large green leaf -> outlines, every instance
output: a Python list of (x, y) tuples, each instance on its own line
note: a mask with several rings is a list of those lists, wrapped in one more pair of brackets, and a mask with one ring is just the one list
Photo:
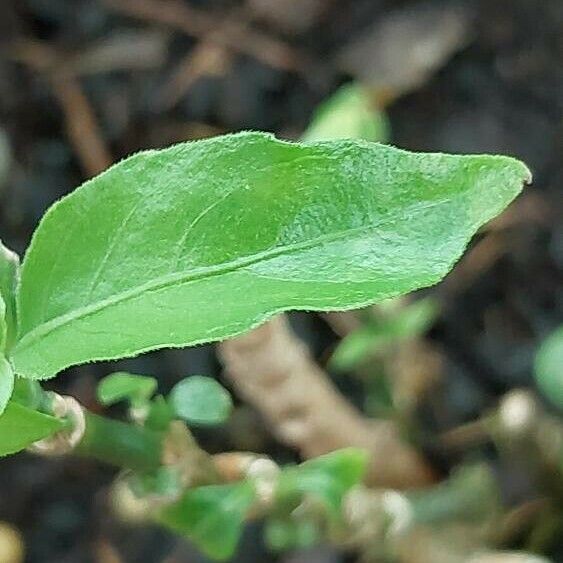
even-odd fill
[(50, 436), (65, 427), (62, 420), (26, 407), (15, 402), (9, 402), (4, 412), (0, 417), (0, 456), (3, 456), (15, 453), (25, 448), (34, 442)]
[(0, 240), (0, 298), (4, 303), (4, 320), (2, 324), (4, 324), (4, 343), (0, 348), (9, 348), (15, 339), (17, 330), (16, 303), (16, 292), (19, 275), (19, 256), (4, 246)]
[(19, 295), (20, 335), (12, 356), (18, 375), (44, 379), (71, 365), (96, 360), (120, 358), (163, 347), (179, 347), (230, 337), (260, 324), (275, 313), (287, 310), (341, 310), (360, 306), (436, 283), (449, 271), (478, 227), (502, 211), (530, 178), (529, 170), (519, 161), (503, 156), (455, 156), (440, 154), (417, 154), (378, 144), (353, 140), (300, 144), (280, 141), (268, 134), (242, 133), (140, 153), (120, 162), (53, 206), (41, 221), (24, 261)]

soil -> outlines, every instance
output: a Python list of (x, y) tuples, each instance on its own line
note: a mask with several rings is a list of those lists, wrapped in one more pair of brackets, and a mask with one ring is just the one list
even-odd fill
[[(6, 180), (0, 183), (0, 233), (6, 244), (22, 253), (43, 211), (57, 198), (71, 191), (107, 159), (116, 160), (140, 148), (162, 146), (184, 139), (243, 129), (269, 130), (286, 137), (298, 137), (318, 103), (350, 78), (335, 65), (337, 51), (396, 9), (414, 8), (424, 2), (381, 0), (326, 0), (306, 31), (299, 25), (261, 20), (251, 25), (274, 44), (298, 53), (298, 63), (281, 58), (273, 65), (238, 49), (204, 53), (203, 75), (187, 77), (183, 88), (169, 79), (181, 63), (201, 46), (201, 40), (144, 18), (136, 18), (114, 9), (121, 2), (97, 0), (10, 0), (0, 3), (0, 126), (8, 140), (13, 159)], [(454, 282), (429, 291), (441, 299), (443, 310), (430, 336), (446, 357), (446, 379), (438, 405), (427, 405), (420, 416), (426, 432), (446, 430), (476, 418), (510, 388), (532, 385), (533, 356), (543, 337), (563, 322), (563, 8), (562, 0), (485, 0), (460, 3), (473, 12), (471, 40), (420, 86), (388, 106), (393, 144), (412, 150), (509, 153), (528, 162), (536, 179), (502, 239), (501, 251), (490, 261), (486, 250), (477, 256), (477, 267), (469, 273), (460, 269)], [(111, 562), (115, 549), (124, 562), (205, 561), (184, 543), (158, 528), (126, 526), (111, 516), (105, 495), (116, 471), (89, 461), (40, 459), (23, 454), (0, 461), (0, 519), (14, 524), (24, 536), (29, 563)], [(116, 368), (159, 376), (163, 392), (190, 372), (222, 377), (212, 345), (189, 350), (157, 352), (129, 361), (98, 364), (74, 369), (48, 384), (54, 389), (75, 395), (90, 408), (97, 410), (94, 393), (96, 379)], [(82, 107), (80, 96), (56, 85), (40, 62), (59, 52), (56, 68), (106, 39), (131, 36), (143, 37), (145, 56), (133, 56), (109, 72), (96, 72), (96, 61), (84, 58), (76, 81), (97, 122), (98, 134), (80, 141), (69, 135), (64, 120)], [(284, 461), (296, 459), (295, 453), (277, 443), (261, 427), (256, 414), (246, 409), (238, 418), (250, 429), (246, 437), (226, 428), (201, 434), (203, 445), (212, 451), (236, 447), (245, 442)], [(318, 316), (294, 315), (294, 325), (323, 364), (337, 337)], [(241, 16), (242, 2), (194, 0), (183, 4), (205, 10), (216, 23)], [(262, 545), (258, 526), (251, 526), (236, 561), (277, 561)], [(327, 547), (311, 553), (294, 555), (292, 561), (344, 561), (344, 556)], [(429, 453), (445, 473), (454, 461), (429, 446)], [(344, 392), (357, 402), (356, 384), (339, 380)], [(125, 46), (101, 58), (106, 62), (128, 51)], [(508, 471), (505, 481), (520, 494)]]

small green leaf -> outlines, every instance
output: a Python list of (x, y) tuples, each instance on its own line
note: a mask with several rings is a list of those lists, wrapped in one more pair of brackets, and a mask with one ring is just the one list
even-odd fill
[(264, 538), (267, 545), (271, 550), (281, 552), (294, 548), (297, 542), (296, 537), (297, 533), (296, 528), (296, 523), (290, 519), (282, 518), (270, 518), (266, 523), (264, 531)]
[(98, 399), (101, 404), (108, 406), (121, 401), (127, 400), (134, 406), (149, 400), (156, 390), (158, 384), (155, 378), (148, 376), (133, 374), (126, 372), (115, 372), (103, 378), (98, 384), (97, 393)]
[(563, 326), (553, 332), (542, 344), (536, 356), (535, 365), (535, 375), (538, 387), (546, 397), (556, 406), (563, 408)]
[(10, 400), (4, 412), (0, 417), (0, 456), (12, 454), (22, 450), (36, 441), (43, 439), (55, 433), (64, 428), (65, 424), (62, 420), (39, 412), (14, 402)]
[(255, 500), (255, 493), (253, 485), (247, 481), (235, 484), (217, 485), (196, 488), (188, 491), (177, 503), (162, 510), (157, 520), (163, 524), (192, 541), (204, 553), (213, 559), (224, 560), (230, 558), (235, 551), (243, 530), (244, 522), (248, 512)]
[(0, 355), (0, 416), (2, 415), (12, 395), (14, 386), (14, 375), (13, 370), (9, 362)]
[(150, 404), (149, 411), (144, 426), (158, 432), (166, 431), (174, 417), (173, 411), (171, 407), (162, 395), (158, 395)]
[[(0, 349), (9, 350), (14, 342), (17, 334), (18, 327), (16, 311), (16, 296), (17, 286), (19, 279), (19, 256), (4, 246), (0, 240), (0, 299), (4, 301), (4, 315), (0, 314), (4, 319), (4, 337), (0, 336)], [(2, 345), (1, 341), (5, 342)]]
[(12, 401), (16, 402), (24, 406), (35, 410), (40, 408), (44, 395), (43, 391), (40, 385), (37, 381), (16, 377), (12, 397)]
[(176, 415), (189, 423), (205, 425), (219, 424), (227, 420), (232, 410), (232, 400), (230, 395), (215, 379), (195, 375), (184, 379), (174, 386), (169, 397), (170, 403)]
[(275, 314), (287, 310), (339, 310), (356, 308), (439, 282), (453, 266), (478, 228), (503, 210), (530, 179), (530, 172), (519, 160), (500, 156), (418, 154), (364, 141), (341, 140), (316, 143), (288, 143), (263, 133), (241, 133), (140, 153), (120, 162), (53, 206), (43, 218), (25, 255), (18, 295), (20, 319), (19, 339), (9, 356), (18, 375), (38, 379), (50, 378), (65, 367), (90, 361), (128, 357), (159, 348), (185, 346), (227, 338), (253, 328)]
[(389, 123), (384, 113), (377, 110), (367, 90), (359, 84), (349, 84), (342, 87), (318, 108), (311, 123), (303, 136), (303, 140), (310, 141), (341, 139), (363, 139), (368, 141), (387, 142), (389, 137)]
[(279, 499), (295, 497), (296, 493), (300, 495), (309, 495), (321, 501), (327, 508), (330, 516), (336, 519), (340, 518), (342, 501), (343, 497), (350, 488), (361, 481), (367, 468), (368, 458), (366, 451), (353, 448), (347, 448), (324, 455), (305, 462), (298, 466), (285, 469), (280, 476), (278, 483), (277, 495)]
[(431, 298), (420, 299), (404, 307), (401, 307), (389, 318), (387, 323), (389, 332), (393, 337), (397, 341), (414, 338), (421, 335), (429, 329), (438, 316), (439, 310), (438, 306), (435, 300)]
[(132, 474), (129, 479), (129, 484), (133, 493), (140, 498), (152, 495), (156, 495), (160, 497), (173, 499), (183, 492), (184, 488), (182, 485), (181, 470), (178, 466), (165, 466), (158, 467), (155, 471), (144, 473), (140, 473)]
[(320, 532), (315, 523), (312, 519), (271, 518), (266, 523), (264, 533), (266, 544), (274, 551), (286, 551), (290, 549), (309, 549), (320, 541)]
[(340, 372), (348, 371), (353, 369), (364, 362), (369, 356), (389, 341), (389, 335), (381, 332), (379, 327), (371, 323), (369, 323), (358, 328), (344, 337), (338, 344), (333, 353), (330, 359), (329, 364), (330, 369)]
[(376, 318), (370, 320), (364, 325), (343, 338), (335, 350), (330, 361), (330, 367), (337, 371), (347, 371), (370, 359), (373, 354), (381, 353), (402, 341), (410, 339), (420, 335), (430, 328), (438, 313), (437, 305), (431, 298), (419, 300), (405, 307), (389, 311), (387, 316), (380, 319)]

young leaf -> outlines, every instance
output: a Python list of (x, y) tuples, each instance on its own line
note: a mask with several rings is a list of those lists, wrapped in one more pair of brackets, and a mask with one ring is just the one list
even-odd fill
[(158, 395), (150, 404), (150, 405), (147, 417), (145, 421), (145, 427), (158, 432), (163, 432), (167, 430), (171, 422), (174, 418), (174, 414), (171, 407), (162, 395)]
[(367, 323), (343, 338), (335, 350), (330, 360), (330, 367), (337, 371), (344, 371), (349, 370), (370, 359), (372, 355), (381, 352), (402, 341), (416, 337), (426, 331), (437, 316), (438, 311), (436, 303), (430, 298), (418, 300), (407, 306), (389, 314), (389, 316), (381, 319), (370, 319)]
[(185, 487), (182, 483), (181, 470), (178, 466), (172, 465), (163, 465), (155, 470), (147, 473), (147, 472), (132, 474), (129, 478), (129, 484), (134, 495), (138, 497), (145, 497), (155, 495), (165, 498), (175, 498), (182, 493)]
[(47, 437), (55, 433), (64, 428), (64, 423), (62, 420), (26, 407), (15, 402), (11, 401), (8, 404), (4, 412), (0, 417), (0, 456), (12, 454), (22, 450), (34, 442)]
[(302, 144), (279, 141), (267, 133), (241, 133), (140, 153), (117, 164), (53, 206), (40, 223), (24, 260), (19, 294), (20, 335), (11, 357), (17, 373), (30, 378), (47, 378), (72, 365), (97, 360), (127, 357), (158, 348), (186, 346), (234, 336), (285, 310), (339, 310), (359, 307), (438, 282), (452, 267), (477, 229), (508, 206), (531, 176), (523, 163), (503, 156), (459, 156), (411, 153), (387, 146), (352, 140)]
[(158, 518), (161, 523), (191, 540), (207, 555), (212, 558), (222, 560), (230, 558), (234, 553), (242, 532), (244, 521), (251, 506), (255, 499), (255, 493), (253, 485), (247, 481), (234, 484), (206, 486), (188, 490), (178, 502), (171, 506), (164, 508)]
[(320, 531), (312, 520), (307, 518), (297, 519), (286, 518), (284, 519), (274, 517), (268, 520), (265, 525), (264, 534), (265, 541), (269, 548), (275, 551), (286, 551), (290, 549), (309, 549), (321, 540), (321, 536)]
[(16, 293), (19, 276), (19, 256), (4, 246), (0, 240), (0, 299), (4, 301), (4, 329), (5, 333), (4, 340), (4, 349), (8, 349), (13, 343), (16, 337), (17, 331), (16, 300)]
[(192, 376), (184, 379), (174, 386), (170, 394), (169, 400), (176, 415), (180, 418), (190, 423), (204, 425), (219, 424), (227, 420), (232, 409), (232, 400), (230, 395), (218, 382), (211, 378), (202, 376)]
[(103, 378), (99, 383), (97, 389), (98, 400), (104, 405), (111, 405), (124, 400), (128, 400), (134, 405), (149, 400), (157, 389), (157, 380), (152, 377), (122, 372), (115, 372)]
[(285, 551), (295, 547), (297, 543), (297, 532), (298, 524), (287, 518), (271, 518), (265, 523), (264, 534), (264, 538), (267, 546), (273, 551)]
[(369, 359), (372, 354), (390, 342), (389, 334), (381, 330), (379, 326), (370, 323), (360, 327), (348, 334), (339, 342), (332, 355), (329, 361), (329, 368), (335, 371), (340, 372), (351, 370)]
[(285, 469), (280, 476), (278, 483), (277, 495), (280, 499), (293, 497), (295, 493), (311, 495), (321, 501), (327, 508), (332, 518), (339, 518), (341, 511), (342, 500), (345, 493), (353, 486), (360, 482), (367, 468), (367, 453), (361, 450), (352, 448), (347, 448), (324, 455), (305, 462), (298, 466)]
[(359, 84), (348, 84), (343, 86), (332, 96), (320, 106), (307, 130), (303, 136), (303, 140), (312, 141), (338, 139), (363, 139), (369, 141), (387, 142), (389, 135), (389, 125), (385, 114), (377, 110), (367, 90)]
[(14, 387), (14, 379), (15, 379), (12, 367), (6, 359), (0, 356), (0, 416), (2, 415), (12, 395)]
[(563, 409), (563, 327), (560, 327), (551, 334), (542, 344), (536, 356), (535, 363), (535, 375), (538, 386), (544, 395), (555, 405)]

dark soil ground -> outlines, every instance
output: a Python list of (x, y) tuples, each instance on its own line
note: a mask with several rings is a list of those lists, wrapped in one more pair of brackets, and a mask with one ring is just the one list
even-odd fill
[[(221, 132), (253, 128), (296, 138), (304, 128), (316, 105), (349, 78), (333, 62), (339, 49), (394, 9), (422, 4), (415, 1), (352, 0), (330, 1), (307, 30), (281, 29), (276, 23), (260, 21), (251, 25), (275, 43), (267, 48), (295, 49), (299, 60), (289, 62), (281, 55), (275, 64), (232, 48), (209, 62), (209, 52), (201, 76), (183, 76), (184, 86), (170, 81), (179, 64), (205, 41), (145, 18), (136, 18), (114, 8), (121, 2), (96, 0), (3, 0), (0, 4), (0, 126), (7, 137), (13, 157), (8, 179), (0, 185), (0, 234), (8, 245), (23, 252), (39, 219), (49, 204), (76, 187), (98, 167), (138, 149)], [(445, 430), (477, 417), (510, 388), (532, 385), (532, 357), (543, 337), (563, 321), (563, 2), (559, 0), (485, 0), (461, 3), (475, 11), (471, 40), (425, 83), (389, 106), (393, 144), (413, 150), (508, 153), (528, 162), (536, 179), (493, 259), (477, 254), (475, 268), (457, 273), (456, 283), (432, 290), (442, 297), (443, 311), (431, 335), (446, 357), (446, 377), (439, 413), (429, 407), (423, 418), (429, 429)], [(156, 528), (131, 528), (115, 523), (104, 499), (115, 471), (88, 461), (49, 461), (21, 455), (0, 462), (0, 519), (16, 524), (25, 538), (29, 563), (112, 562), (108, 544), (116, 546), (124, 562), (200, 561), (184, 543)], [(140, 33), (146, 43), (147, 54), (130, 53), (126, 61), (107, 72), (96, 71), (96, 61), (86, 60), (75, 82), (79, 90), (61, 86), (45, 71), (54, 51), (62, 54), (55, 64), (85, 52), (102, 39)], [(164, 351), (117, 364), (140, 373), (157, 374), (164, 390), (188, 373), (221, 374), (211, 345), (188, 351)], [(53, 388), (72, 394), (95, 410), (95, 380), (116, 367), (113, 363), (78, 368), (52, 382)], [(299, 315), (294, 318), (298, 330), (322, 360), (337, 338), (319, 317)], [(99, 131), (79, 141), (68, 134), (64, 120), (83, 113), (84, 101), (95, 116)], [(192, 0), (184, 3), (208, 11), (219, 25), (226, 18), (237, 18), (242, 2)], [(259, 533), (250, 528), (237, 561), (274, 561), (262, 546)], [(281, 460), (295, 459), (295, 455), (258, 429), (249, 439)], [(237, 446), (232, 430), (206, 432), (202, 443), (211, 450)], [(341, 556), (329, 549), (308, 556), (309, 561), (338, 561)], [(452, 460), (432, 450), (439, 467), (446, 472)], [(101, 57), (104, 62), (128, 52), (126, 46)], [(355, 400), (353, 382), (345, 390)]]

